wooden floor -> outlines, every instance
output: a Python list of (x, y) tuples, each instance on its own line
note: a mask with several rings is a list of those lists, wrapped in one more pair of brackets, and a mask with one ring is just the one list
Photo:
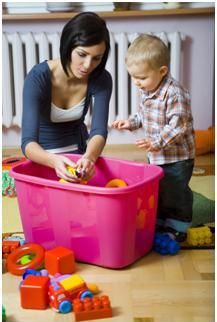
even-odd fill
[[(96, 283), (104, 294), (109, 294), (113, 310), (113, 318), (109, 319), (95, 320), (96, 321), (131, 322), (214, 322), (214, 250), (183, 250), (174, 256), (163, 256), (153, 252), (148, 254), (129, 267), (118, 270), (114, 270), (98, 267), (92, 265), (77, 263), (77, 273), (81, 275), (86, 281)], [(75, 322), (73, 313), (64, 314), (66, 315), (56, 313), (49, 308), (43, 311), (25, 310), (20, 307), (19, 298), (19, 283), (21, 278), (3, 271), (2, 287), (3, 285), (3, 302), (9, 322)], [(104, 152), (104, 155), (113, 155), (117, 157), (142, 161), (144, 157), (134, 149), (129, 147), (121, 151), (117, 146), (112, 148), (107, 147)], [(206, 157), (197, 159), (198, 164), (207, 164)], [(4, 151), (4, 156), (10, 156), (11, 152)], [(7, 216), (5, 209), (3, 216)], [(211, 162), (215, 162), (213, 158)]]
[[(110, 321), (125, 322), (214, 322), (214, 250), (185, 250), (174, 256), (162, 256), (154, 252), (150, 253), (129, 267), (121, 270), (115, 270), (107, 269), (86, 264), (77, 264), (77, 273), (81, 275), (87, 282), (92, 282), (96, 283), (104, 294), (109, 294), (113, 309), (113, 317)], [(65, 315), (56, 313), (50, 309), (43, 311), (25, 310), (20, 307), (18, 286), (21, 278), (7, 273), (3, 273), (3, 304), (6, 308), (8, 317), (8, 321), (13, 322), (73, 322), (74, 318), (73, 314), (69, 313)], [(99, 321), (109, 321), (107, 318)]]

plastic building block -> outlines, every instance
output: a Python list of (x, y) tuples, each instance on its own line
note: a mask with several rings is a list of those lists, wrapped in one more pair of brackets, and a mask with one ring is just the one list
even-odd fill
[(50, 280), (48, 276), (40, 276), (28, 275), (23, 281), (21, 285), (20, 286), (20, 292), (21, 306), (26, 309), (46, 309), (49, 303), (48, 290), (49, 286), (49, 282)]
[(189, 228), (187, 232), (187, 240), (188, 244), (193, 246), (202, 245), (210, 245), (212, 242), (212, 233), (209, 227), (207, 226), (203, 226), (201, 227)]
[(93, 283), (87, 283), (87, 286), (90, 291), (94, 294), (98, 294), (100, 291), (99, 287), (95, 284)]
[(91, 300), (90, 298), (86, 298), (82, 301), (79, 299), (75, 299), (73, 302), (73, 310), (75, 315), (75, 319), (76, 321), (80, 321), (96, 319), (100, 319), (105, 318), (112, 317), (112, 309), (110, 305), (110, 301), (108, 296), (105, 295), (100, 297), (96, 296), (94, 296)]
[(52, 276), (53, 275), (57, 273), (64, 274), (70, 274), (75, 272), (75, 260), (73, 251), (64, 247), (57, 247), (53, 249), (45, 252), (45, 267), (49, 272)]
[(72, 300), (73, 300), (77, 298), (83, 299), (87, 297), (93, 298), (92, 297), (92, 292), (88, 289), (86, 284), (84, 280), (79, 276), (75, 274), (69, 277), (67, 275), (66, 278), (61, 279), (57, 277), (58, 278), (51, 278), (51, 284), (49, 288), (49, 290), (50, 306), (56, 311), (62, 313), (67, 313), (71, 311), (72, 309)]
[(41, 275), (40, 271), (38, 271), (34, 269), (27, 269), (22, 276), (23, 281), (27, 276), (32, 275), (37, 276), (41, 276)]
[(82, 177), (83, 175), (83, 173), (81, 169), (76, 169), (72, 167), (68, 166), (67, 168), (68, 172), (74, 175), (78, 178)]
[(172, 239), (168, 234), (157, 233), (155, 234), (154, 243), (154, 247), (153, 247), (155, 251), (163, 255), (168, 255), (166, 254), (175, 255), (180, 250), (180, 246), (178, 242), (177, 241)]
[(60, 280), (60, 284), (64, 287), (63, 288), (68, 291), (69, 290), (74, 289), (78, 286), (83, 285), (85, 284), (84, 280), (78, 275), (74, 274), (76, 275), (72, 275), (72, 276), (61, 281)]
[(28, 275), (41, 276), (48, 276), (49, 274), (47, 270), (43, 269), (39, 271), (34, 269), (27, 269), (24, 273), (22, 277), (23, 281)]
[(2, 243), (2, 257), (6, 259), (9, 255), (11, 253), (20, 246), (20, 242), (19, 241), (3, 240)]
[(51, 283), (58, 282), (62, 280), (72, 276), (71, 274), (64, 274), (62, 275), (58, 273), (57, 273), (53, 276), (52, 276), (50, 280), (51, 280)]
[(2, 322), (5, 322), (6, 320), (6, 311), (3, 305), (2, 306)]
[[(68, 166), (67, 167), (68, 172), (72, 174), (78, 178), (81, 179), (80, 183), (83, 184), (87, 184), (87, 181), (82, 179), (83, 175), (84, 177), (85, 172), (81, 169), (76, 169), (72, 167)], [(64, 179), (62, 177), (59, 181), (59, 182), (64, 183), (68, 183), (70, 182)]]
[(19, 236), (13, 235), (9, 236), (7, 236), (3, 238), (3, 240), (12, 241), (18, 241), (20, 242), (20, 246), (23, 246), (25, 243), (25, 239)]

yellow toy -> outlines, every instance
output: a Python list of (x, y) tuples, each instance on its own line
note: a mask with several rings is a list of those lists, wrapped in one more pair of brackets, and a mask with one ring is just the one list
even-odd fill
[(113, 179), (109, 181), (105, 186), (107, 188), (118, 188), (118, 187), (122, 188), (127, 186), (126, 182), (124, 180), (120, 179)]
[(54, 279), (51, 284), (50, 284), (48, 293), (49, 297), (49, 303), (51, 307), (52, 308), (57, 312), (63, 313), (67, 313), (71, 311), (72, 309), (72, 301), (79, 298), (80, 299), (85, 300), (86, 297), (92, 298), (93, 296), (92, 292), (88, 289), (86, 284), (82, 277), (76, 274), (67, 277), (60, 280), (59, 281)]
[[(82, 175), (82, 170), (76, 169), (72, 167), (68, 166), (67, 167), (68, 172), (72, 174), (78, 178), (81, 178), (83, 174)], [(70, 183), (70, 182), (62, 178), (59, 181), (59, 182), (64, 183)], [(80, 179), (82, 180), (78, 183), (86, 184), (87, 182), (87, 181)]]
[(100, 291), (99, 287), (95, 284), (93, 283), (87, 283), (87, 288), (94, 294), (98, 294)]
[(201, 227), (189, 228), (187, 232), (187, 240), (188, 244), (193, 246), (210, 245), (212, 242), (212, 238), (211, 240), (212, 234), (210, 229), (208, 226), (205, 226)]

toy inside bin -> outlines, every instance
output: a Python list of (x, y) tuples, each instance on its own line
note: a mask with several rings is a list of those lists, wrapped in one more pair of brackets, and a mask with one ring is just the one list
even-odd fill
[[(26, 241), (30, 243), (39, 243), (47, 249), (62, 246), (72, 249), (75, 253), (76, 260), (111, 268), (119, 268), (127, 266), (150, 251), (153, 243), (156, 215), (159, 181), (163, 175), (163, 170), (158, 166), (104, 157), (99, 157), (96, 166), (96, 175), (85, 185), (74, 183), (65, 184), (60, 182), (53, 169), (28, 161), (12, 168), (10, 174), (15, 180), (21, 219)], [(127, 187), (119, 188), (106, 188), (105, 184), (116, 177), (127, 182)], [(69, 158), (75, 162), (81, 155), (68, 154)]]

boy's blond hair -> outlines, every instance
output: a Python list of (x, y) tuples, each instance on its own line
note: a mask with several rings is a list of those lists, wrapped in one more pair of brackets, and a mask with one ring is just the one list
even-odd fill
[(143, 34), (134, 40), (128, 49), (125, 60), (127, 66), (131, 66), (133, 64), (137, 64), (143, 62), (147, 63), (151, 69), (161, 68), (159, 67), (164, 66), (169, 67), (170, 59), (170, 55), (168, 47), (164, 43), (161, 39), (155, 36), (146, 34)]

